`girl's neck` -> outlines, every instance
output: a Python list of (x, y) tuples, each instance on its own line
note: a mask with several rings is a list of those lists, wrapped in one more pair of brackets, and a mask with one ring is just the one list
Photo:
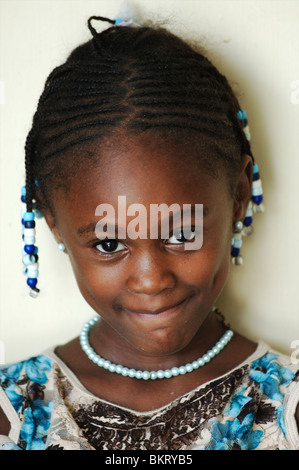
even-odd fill
[(203, 355), (217, 343), (227, 329), (224, 323), (214, 312), (210, 312), (208, 316), (189, 344), (182, 350), (166, 354), (156, 355), (152, 355), (146, 352), (141, 349), (137, 349), (119, 335), (105, 322), (102, 319), (92, 327), (89, 337), (90, 343), (95, 352), (102, 357), (114, 363), (123, 365), (123, 366), (140, 370), (163, 370), (181, 366), (185, 364), (193, 361)]
[[(161, 380), (138, 380), (112, 373), (104, 369), (100, 368), (87, 358), (86, 354), (82, 351), (78, 338), (63, 346), (57, 348), (55, 352), (58, 356), (72, 371), (87, 390), (94, 395), (112, 404), (140, 412), (151, 411), (163, 407), (178, 398), (230, 372), (248, 358), (256, 350), (256, 344), (235, 333), (231, 341), (221, 353), (203, 367), (188, 374)], [(148, 358), (146, 365), (150, 366), (161, 364), (161, 368), (166, 368), (171, 365), (177, 365), (179, 361), (185, 361), (192, 351), (190, 347), (189, 352), (185, 351), (184, 355), (178, 354), (170, 357), (162, 363), (160, 359)], [(136, 367), (141, 366), (141, 356), (135, 355), (135, 362), (131, 357), (131, 365)], [(206, 344), (209, 344), (203, 336), (202, 341)], [(201, 352), (197, 349), (196, 355)], [(222, 326), (219, 321), (220, 330)]]

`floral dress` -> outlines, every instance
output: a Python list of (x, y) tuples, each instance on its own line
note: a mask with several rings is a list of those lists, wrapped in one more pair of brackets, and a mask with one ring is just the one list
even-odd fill
[(10, 422), (11, 428), (8, 436), (0, 436), (0, 450), (266, 450), (299, 449), (299, 437), (295, 419), (295, 412), (299, 399), (299, 365), (292, 364), (289, 358), (271, 350), (264, 343), (259, 343), (255, 353), (239, 366), (223, 376), (200, 386), (159, 409), (147, 412), (139, 412), (109, 403), (91, 394), (61, 360), (56, 356), (54, 350), (22, 362), (0, 367), (0, 405)]

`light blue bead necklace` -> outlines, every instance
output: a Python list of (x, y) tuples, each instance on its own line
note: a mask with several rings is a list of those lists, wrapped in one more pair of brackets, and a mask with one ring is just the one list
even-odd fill
[(88, 358), (98, 366), (114, 373), (133, 378), (146, 380), (151, 379), (151, 380), (168, 378), (189, 373), (203, 366), (207, 363), (223, 350), (223, 349), (230, 341), (233, 335), (233, 331), (229, 329), (225, 333), (215, 345), (214, 347), (201, 357), (194, 361), (183, 366), (177, 367), (173, 367), (170, 369), (154, 371), (145, 371), (137, 370), (125, 367), (119, 364), (115, 364), (103, 358), (96, 353), (90, 345), (89, 340), (89, 330), (96, 324), (100, 317), (97, 315), (85, 323), (80, 334), (80, 342), (82, 349), (86, 354)]

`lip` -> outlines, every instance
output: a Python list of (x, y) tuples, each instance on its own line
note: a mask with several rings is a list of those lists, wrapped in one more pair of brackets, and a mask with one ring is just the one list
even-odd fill
[(137, 310), (139, 311), (128, 309), (129, 308), (124, 308), (122, 309), (129, 313), (140, 317), (150, 317), (148, 318), (158, 317), (160, 318), (165, 317), (174, 313), (182, 307), (188, 301), (190, 297), (186, 297), (181, 301), (175, 304), (170, 306), (166, 306), (159, 309), (153, 310)]

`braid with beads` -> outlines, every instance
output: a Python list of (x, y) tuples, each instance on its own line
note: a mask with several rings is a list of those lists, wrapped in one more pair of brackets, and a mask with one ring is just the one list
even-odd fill
[[(114, 20), (97, 17), (93, 17), (87, 22), (93, 38), (73, 51), (64, 64), (54, 69), (48, 78), (41, 96), (25, 146), (26, 188), (26, 200), (27, 212), (31, 212), (36, 194), (36, 184), (43, 205), (51, 209), (51, 191), (56, 187), (64, 187), (83, 161), (87, 165), (86, 155), (82, 156), (70, 151), (96, 139), (100, 140), (118, 131), (139, 135), (148, 130), (167, 136), (192, 136), (193, 140), (199, 136), (207, 139), (211, 144), (213, 160), (202, 162), (209, 168), (225, 167), (228, 175), (236, 175), (243, 155), (251, 154), (250, 145), (243, 131), (241, 123), (237, 116), (240, 106), (226, 78), (213, 66), (209, 60), (182, 40), (162, 28), (122, 26), (109, 28), (98, 34), (91, 23), (94, 18), (114, 24)], [(74, 154), (78, 159), (75, 163)]]

